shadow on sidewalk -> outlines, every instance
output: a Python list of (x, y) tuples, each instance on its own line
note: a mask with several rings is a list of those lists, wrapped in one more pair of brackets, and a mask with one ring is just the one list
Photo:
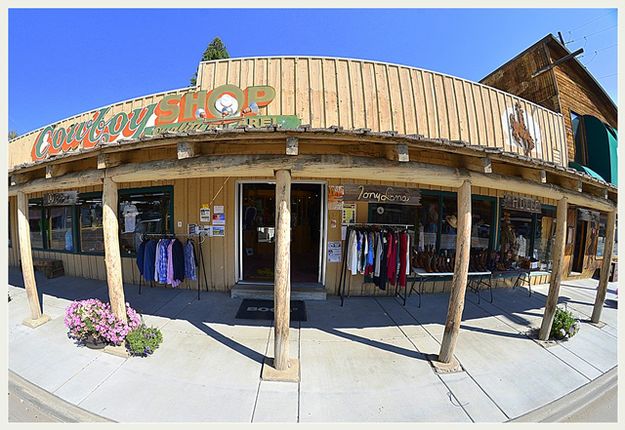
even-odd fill
[[(329, 297), (327, 301), (307, 301), (308, 321), (301, 323), (301, 329), (315, 329), (340, 338), (419, 360), (427, 360), (427, 354), (370, 338), (342, 331), (346, 329), (357, 329), (436, 324), (445, 325), (449, 298), (448, 293), (424, 295), (422, 307), (417, 307), (416, 297), (410, 297), (405, 308), (392, 297), (352, 297), (346, 300), (344, 307), (340, 307), (338, 298)], [(141, 295), (137, 285), (124, 285), (125, 300), (141, 314), (186, 321), (203, 333), (231, 349), (261, 364), (265, 357), (242, 343), (212, 328), (207, 324), (215, 324), (244, 327), (273, 327), (273, 321), (246, 320), (234, 319), (242, 299), (232, 299), (226, 292), (203, 292), (198, 302), (196, 291), (157, 287), (143, 287)], [(535, 291), (530, 298), (524, 288), (493, 289), (494, 306), (480, 306), (471, 292), (467, 291), (467, 296), (461, 329), (497, 336), (530, 339), (524, 334), (476, 326), (471, 322), (503, 315), (519, 324), (532, 328), (532, 322), (522, 316), (542, 317), (542, 310), (547, 296)], [(66, 276), (47, 280), (41, 273), (36, 272), (36, 281), (44, 313), (46, 304), (43, 295), (69, 300), (92, 298), (108, 301), (107, 282)], [(15, 268), (9, 268), (9, 284), (23, 288), (21, 272)], [(399, 322), (392, 318), (380, 303), (395, 307), (396, 313), (404, 309)], [(560, 296), (558, 303), (576, 303), (589, 304)], [(172, 304), (181, 301), (183, 306)]]

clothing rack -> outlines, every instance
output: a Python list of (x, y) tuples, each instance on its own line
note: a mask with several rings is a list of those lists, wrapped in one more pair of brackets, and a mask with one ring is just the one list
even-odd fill
[(411, 230), (411, 227), (414, 227), (414, 224), (370, 223), (351, 223), (342, 225), (347, 227), (345, 239), (346, 244), (343, 246), (342, 265), (338, 289), (341, 301), (340, 306), (343, 308), (345, 296), (349, 297), (349, 290), (345, 292), (347, 288), (347, 283), (345, 278), (347, 274), (347, 256), (350, 231), (360, 227), (381, 227), (381, 229), (386, 229)]
[[(206, 291), (210, 291), (209, 290), (204, 263), (204, 259), (201, 245), (205, 242), (206, 234), (207, 233), (201, 232), (193, 234), (183, 233), (179, 234), (167, 233), (141, 233), (140, 236), (142, 242), (146, 240), (147, 237), (162, 238), (171, 238), (175, 239), (179, 237), (185, 237), (192, 238), (196, 236), (200, 239), (198, 240), (199, 258), (204, 277)], [(199, 273), (198, 272), (197, 289), (197, 299), (200, 300), (200, 295), (201, 285)], [(143, 281), (140, 275), (139, 290), (139, 294), (141, 294)], [(150, 279), (150, 286), (154, 287), (154, 281)], [(200, 266), (196, 260), (196, 267)]]

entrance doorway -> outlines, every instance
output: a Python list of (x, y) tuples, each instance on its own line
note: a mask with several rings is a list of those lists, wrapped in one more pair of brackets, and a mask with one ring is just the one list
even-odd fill
[[(252, 283), (273, 283), (274, 277), (275, 242), (275, 183), (241, 183), (239, 189), (240, 273), (240, 281)], [(323, 185), (310, 183), (292, 183), (291, 188), (291, 283), (321, 283), (321, 247), (323, 230), (322, 225), (322, 207)]]

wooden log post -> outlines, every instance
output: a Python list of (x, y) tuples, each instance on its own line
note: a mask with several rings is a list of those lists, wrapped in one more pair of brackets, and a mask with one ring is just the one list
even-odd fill
[(274, 308), (275, 312), (274, 325), (274, 368), (278, 371), (284, 371), (288, 369), (289, 349), (290, 305), (290, 249), (291, 235), (290, 228), (291, 220), (290, 205), (291, 183), (291, 173), (287, 170), (277, 170), (276, 175), (276, 219), (275, 250), (274, 293)]
[(21, 267), (26, 292), (31, 313), (31, 318), (24, 321), (24, 324), (32, 328), (38, 327), (48, 321), (49, 317), (43, 314), (38, 294), (33, 264), (30, 236), (30, 230), (28, 210), (28, 200), (27, 195), (23, 192), (17, 192), (18, 221), (18, 231)]
[(593, 311), (591, 318), (591, 322), (596, 324), (600, 322), (600, 318), (607, 291), (609, 273), (612, 259), (615, 235), (616, 211), (608, 212), (606, 231), (606, 236), (603, 257), (603, 261), (600, 272), (600, 279)]
[(457, 227), (456, 250), (454, 273), (452, 283), (446, 323), (440, 351), (438, 361), (447, 364), (452, 364), (454, 352), (459, 332), (464, 305), (468, 276), (471, 242), (471, 227), (472, 223), (471, 202), (471, 181), (465, 180), (458, 190), (457, 199), (458, 212), (457, 219)]
[(563, 264), (566, 237), (567, 223), (568, 199), (565, 197), (558, 201), (556, 219), (556, 235), (554, 241), (552, 269), (547, 300), (539, 334), (539, 339), (545, 341), (549, 339), (559, 295), (559, 292), (563, 269)]
[(123, 284), (119, 243), (119, 229), (117, 216), (118, 202), (118, 186), (111, 178), (105, 176), (103, 186), (103, 226), (106, 272), (109, 297), (111, 308), (114, 314), (125, 323), (127, 320)]

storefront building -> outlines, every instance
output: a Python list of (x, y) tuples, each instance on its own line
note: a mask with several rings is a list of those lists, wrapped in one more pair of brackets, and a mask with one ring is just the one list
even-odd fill
[[(137, 252), (145, 239), (176, 236), (183, 243), (193, 239), (199, 264), (197, 280), (184, 280), (178, 288), (230, 291), (261, 289), (275, 282), (276, 294), (288, 285), (287, 298), (303, 291), (337, 296), (349, 244), (348, 227), (387, 229), (407, 234), (409, 264), (433, 271), (491, 270), (530, 268), (537, 272), (533, 282), (549, 282), (560, 265), (556, 225), (564, 210), (579, 208), (610, 221), (615, 218), (617, 187), (569, 167), (567, 133), (562, 115), (525, 99), (482, 84), (411, 67), (351, 59), (308, 57), (261, 57), (204, 62), (199, 65), (197, 86), (124, 101), (70, 118), (18, 137), (9, 144), (10, 182), (10, 226), (9, 265), (20, 266), (20, 250), (31, 249), (33, 258), (62, 260), (64, 274), (109, 281), (109, 292), (119, 284), (147, 284), (137, 265)], [(345, 285), (348, 295), (387, 295), (395, 293), (393, 281), (381, 288), (363, 273), (350, 274)], [(427, 292), (457, 289), (459, 280), (425, 287)], [(26, 233), (31, 242), (27, 248), (19, 243)], [(611, 245), (603, 251), (611, 256)]]

